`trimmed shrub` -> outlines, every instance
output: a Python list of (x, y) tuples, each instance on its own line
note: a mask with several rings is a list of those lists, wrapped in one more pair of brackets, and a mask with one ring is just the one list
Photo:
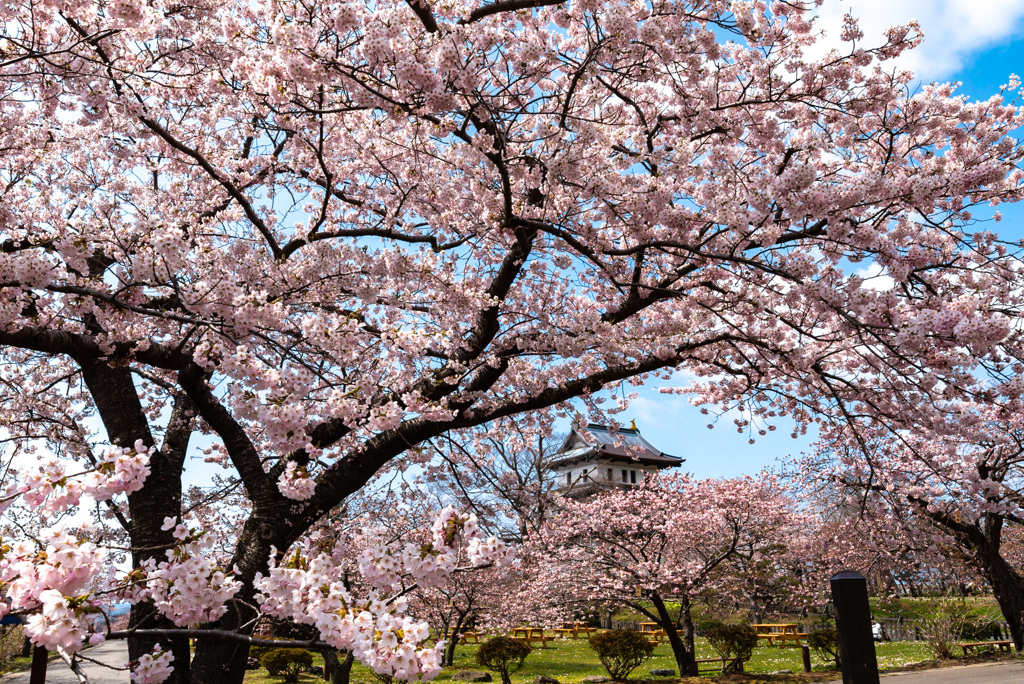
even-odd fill
[(838, 634), (837, 629), (833, 627), (809, 632), (807, 638), (807, 644), (817, 655), (823, 659), (830, 659), (834, 661), (837, 670), (841, 670), (841, 661)]
[(301, 672), (311, 667), (313, 663), (313, 655), (304, 649), (290, 648), (271, 649), (262, 655), (260, 661), (261, 665), (273, 676), (281, 676), (284, 682), (295, 684)]
[(503, 684), (511, 684), (510, 675), (521, 668), (527, 656), (532, 652), (532, 648), (524, 641), (502, 636), (498, 636), (488, 640), (481, 645), (477, 653), (477, 661), (480, 665), (500, 674)]
[(266, 653), (273, 649), (271, 647), (261, 646), (251, 646), (249, 650), (249, 657), (254, 658), (259, 662)]
[(625, 630), (611, 630), (592, 634), (588, 639), (589, 645), (596, 653), (611, 677), (617, 680), (625, 680), (632, 671), (644, 663), (652, 654), (654, 647), (647, 639), (638, 632)]
[(994, 620), (976, 616), (968, 616), (958, 630), (960, 639), (968, 641), (978, 641), (999, 640), (1003, 638), (1002, 632)]
[(748, 625), (735, 625), (723, 624), (709, 630), (705, 636), (709, 643), (722, 658), (736, 658), (744, 662), (750, 659), (752, 653), (758, 642), (756, 630)]

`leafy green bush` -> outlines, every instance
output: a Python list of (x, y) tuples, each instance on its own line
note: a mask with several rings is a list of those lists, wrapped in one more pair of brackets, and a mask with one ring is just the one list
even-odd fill
[(968, 616), (960, 626), (958, 630), (960, 638), (967, 641), (980, 641), (997, 640), (1002, 639), (1002, 634), (1000, 629), (996, 622), (979, 616)]
[(653, 645), (643, 636), (639, 632), (624, 630), (612, 630), (593, 634), (588, 639), (589, 645), (596, 653), (611, 677), (617, 680), (624, 680), (635, 669), (644, 663), (653, 653)]
[(716, 650), (722, 658), (737, 658), (741, 661), (749, 660), (758, 642), (756, 630), (748, 625), (735, 625), (723, 624), (709, 630), (705, 636), (710, 645)]
[(834, 660), (837, 670), (841, 669), (841, 663), (838, 633), (835, 627), (810, 632), (807, 637), (808, 646), (818, 654), (821, 658)]
[(481, 645), (476, 656), (479, 664), (500, 674), (503, 684), (511, 684), (510, 675), (520, 669), (526, 657), (533, 651), (527, 642), (503, 636), (498, 636), (488, 640)]
[(260, 660), (261, 665), (273, 676), (281, 676), (284, 682), (295, 684), (301, 672), (311, 667), (313, 663), (313, 657), (311, 653), (303, 649), (289, 648), (271, 649), (263, 654)]
[(720, 620), (711, 618), (694, 621), (694, 631), (697, 636), (706, 637), (711, 630), (716, 628), (725, 624), (725, 623)]

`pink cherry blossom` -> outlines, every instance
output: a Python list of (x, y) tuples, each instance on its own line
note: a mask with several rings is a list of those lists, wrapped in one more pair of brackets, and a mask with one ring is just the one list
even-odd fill
[(170, 652), (162, 651), (158, 643), (151, 654), (146, 654), (142, 656), (131, 670), (130, 680), (138, 684), (159, 684), (169, 677), (173, 668), (174, 655)]

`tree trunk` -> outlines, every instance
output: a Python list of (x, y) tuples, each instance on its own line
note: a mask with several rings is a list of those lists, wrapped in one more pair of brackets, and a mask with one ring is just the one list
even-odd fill
[[(146, 559), (166, 560), (165, 552), (174, 545), (173, 530), (161, 530), (165, 517), (179, 518), (181, 511), (181, 481), (182, 465), (187, 451), (192, 419), (192, 404), (183, 394), (176, 399), (163, 448), (157, 449), (129, 369), (112, 367), (104, 363), (82, 364), (82, 376), (92, 395), (110, 442), (122, 448), (132, 449), (140, 439), (150, 450), (150, 473), (142, 488), (128, 495), (129, 519), (119, 518), (127, 527), (131, 542), (133, 568), (138, 568)], [(188, 637), (160, 638), (134, 636), (128, 639), (129, 659), (134, 661), (152, 652), (158, 642), (164, 651), (171, 650), (174, 656), (174, 670), (166, 682), (170, 684), (186, 684), (189, 680), (190, 656)], [(129, 618), (129, 628), (174, 628), (174, 623), (159, 615), (148, 603), (132, 606)]]
[(1016, 649), (1019, 653), (1024, 647), (1024, 578), (1011, 566), (1006, 561), (995, 548), (989, 546), (976, 552), (976, 558), (982, 567), (983, 572), (990, 584), (995, 598), (1008, 625)]
[[(665, 631), (678, 668), (680, 677), (695, 676), (699, 674), (695, 656), (693, 628), (690, 612), (690, 602), (688, 597), (680, 597), (680, 612), (678, 620), (672, 620), (664, 601), (657, 593), (651, 592), (650, 597), (659, 617), (658, 624)], [(683, 635), (679, 635), (676, 629), (677, 621), (682, 629)]]
[(458, 634), (454, 634), (450, 636), (445, 648), (445, 652), (443, 666), (450, 667), (454, 665), (454, 660), (456, 649), (459, 639)]
[(457, 618), (455, 624), (450, 630), (450, 635), (445, 650), (443, 662), (443, 666), (450, 667), (454, 665), (454, 659), (457, 645), (459, 641), (459, 634), (465, 622), (466, 615), (460, 614)]
[[(240, 590), (229, 603), (229, 609), (215, 625), (219, 629), (251, 634), (254, 627), (252, 623), (256, 616), (253, 582), (257, 573), (268, 574), (271, 546), (285, 550), (291, 543), (291, 539), (283, 539), (279, 529), (281, 517), (276, 518), (256, 509), (245, 523), (231, 566), (238, 568), (235, 578), (242, 583)], [(245, 675), (249, 646), (243, 642), (213, 637), (205, 637), (197, 640), (196, 650), (192, 661), (191, 684), (242, 684)]]
[[(1001, 515), (989, 513), (974, 524), (952, 520), (949, 516), (929, 516), (931, 520), (945, 527), (954, 537), (963, 549), (970, 551), (990, 585), (994, 596), (1008, 625), (1017, 652), (1024, 648), (1024, 578), (1001, 555), (1002, 533), (1005, 521)], [(919, 503), (918, 510), (924, 510)]]
[(331, 650), (322, 653), (325, 663), (325, 674), (329, 671), (331, 684), (349, 684), (350, 673), (354, 662), (354, 657), (351, 651), (346, 651), (344, 659), (339, 659), (338, 655), (339, 651)]

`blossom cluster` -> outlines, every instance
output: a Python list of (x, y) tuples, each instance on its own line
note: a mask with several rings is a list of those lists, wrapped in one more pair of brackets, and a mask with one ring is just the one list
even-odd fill
[(158, 562), (152, 558), (145, 560), (135, 574), (141, 578), (140, 583), (126, 586), (125, 597), (132, 601), (152, 600), (155, 607), (175, 624), (183, 627), (215, 621), (226, 612), (228, 601), (242, 585), (220, 569), (209, 551), (212, 540), (208, 535), (190, 532), (185, 525), (177, 524), (174, 518), (164, 520), (164, 530), (174, 529), (173, 534), (179, 542), (166, 552), (166, 560)]
[(82, 496), (87, 495), (98, 501), (109, 499), (118, 494), (127, 494), (140, 489), (149, 473), (149, 449), (139, 440), (131, 450), (114, 446), (106, 449), (96, 466), (78, 473), (68, 474), (66, 464), (55, 456), (46, 457), (36, 470), (26, 474), (15, 491), (22, 494), (26, 503), (40, 513), (47, 515), (63, 512), (70, 507), (78, 505)]
[(443, 581), (461, 560), (476, 567), (490, 564), (503, 565), (510, 561), (513, 553), (509, 546), (494, 536), (483, 537), (474, 514), (461, 514), (449, 506), (439, 512), (431, 527), (431, 540), (425, 543), (386, 544), (379, 540), (370, 539), (358, 554), (358, 568), (365, 581), (379, 590), (397, 591), (407, 576), (420, 585), (431, 586)]
[(174, 659), (173, 653), (163, 651), (159, 644), (156, 644), (151, 654), (145, 654), (139, 658), (138, 662), (131, 668), (130, 681), (139, 684), (159, 684), (167, 679), (173, 671), (172, 663)]
[(40, 534), (40, 541), (46, 545), (39, 551), (28, 541), (20, 541), (4, 547), (0, 563), (0, 588), (10, 600), (10, 605), (0, 601), (0, 614), (8, 611), (31, 612), (25, 620), (27, 636), (36, 644), (54, 649), (59, 648), (71, 653), (79, 650), (88, 631), (85, 617), (88, 595), (87, 586), (103, 569), (106, 554), (91, 543), (82, 541), (67, 532), (62, 526), (44, 529)]
[(352, 651), (356, 658), (379, 673), (390, 675), (400, 680), (429, 679), (439, 672), (442, 643), (427, 648), (428, 625), (407, 615), (408, 604), (401, 592), (407, 581), (429, 585), (439, 584), (454, 570), (461, 557), (460, 546), (473, 551), (464, 555), (473, 566), (507, 563), (511, 558), (511, 550), (495, 538), (483, 539), (473, 515), (462, 515), (448, 508), (441, 511), (432, 528), (431, 542), (419, 545), (408, 543), (397, 549), (377, 541), (366, 541), (366, 548), (358, 554), (357, 565), (363, 580), (371, 586), (364, 598), (356, 597), (345, 581), (348, 559), (344, 556), (348, 545), (336, 544), (331, 554), (313, 552), (308, 542), (290, 554), (283, 564), (278, 563), (275, 551), (271, 558), (269, 575), (258, 577), (255, 583), (262, 610), (269, 615), (315, 626), (324, 640), (339, 649)]
[(285, 470), (279, 478), (278, 483), (279, 491), (288, 498), (299, 501), (304, 501), (312, 497), (316, 486), (315, 481), (309, 477), (305, 468), (292, 461), (288, 463)]

